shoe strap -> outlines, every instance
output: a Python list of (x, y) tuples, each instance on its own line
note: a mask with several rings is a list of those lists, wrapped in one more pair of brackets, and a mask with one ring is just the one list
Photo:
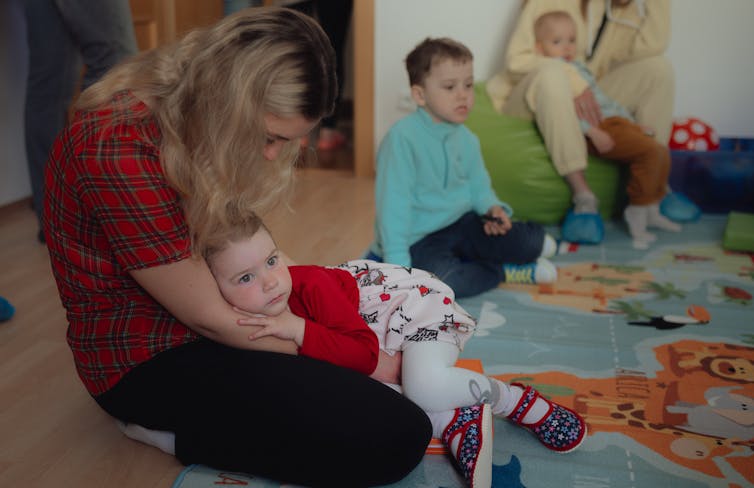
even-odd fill
[[(481, 414), (475, 419), (462, 423), (458, 422), (458, 418), (463, 408), (457, 408), (453, 418), (444, 431), (442, 436), (442, 440), (449, 450), (451, 449), (452, 440), (459, 435), (465, 435), (471, 425), (476, 423), (479, 424), (480, 435), (481, 433)], [(460, 456), (462, 447), (462, 442), (459, 442), (456, 450), (455, 457), (457, 460)]]
[(441, 438), (446, 445), (450, 446), (450, 439), (455, 436), (456, 432), (458, 431), (458, 427), (457, 423), (460, 412), (459, 408), (454, 410), (454, 415), (452, 419), (448, 424), (444, 430)]
[(512, 386), (517, 386), (524, 389), (523, 393), (519, 401), (513, 410), (508, 416), (509, 419), (518, 424), (523, 425), (523, 420), (534, 405), (536, 401), (540, 396), (536, 390), (530, 386), (525, 386), (519, 383), (512, 383)]

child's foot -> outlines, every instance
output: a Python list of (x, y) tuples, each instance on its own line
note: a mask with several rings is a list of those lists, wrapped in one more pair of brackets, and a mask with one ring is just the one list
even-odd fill
[(572, 209), (568, 211), (563, 223), (561, 230), (561, 237), (568, 242), (587, 244), (599, 244), (602, 240), (604, 236), (604, 226), (601, 218), (598, 212), (599, 204), (598, 200), (594, 194), (590, 191), (575, 193), (572, 199), (574, 205)]
[[(525, 386), (519, 383), (513, 383), (510, 387), (518, 387), (523, 389), (523, 395), (511, 413), (507, 417), (512, 421), (526, 428), (536, 436), (545, 447), (556, 452), (565, 453), (575, 450), (583, 441), (587, 432), (587, 427), (582, 417), (572, 410), (550, 401), (543, 397), (534, 389), (530, 386)], [(542, 408), (541, 401), (546, 403), (546, 412), (538, 419), (532, 419), (529, 413), (534, 407)]]
[(472, 488), (490, 488), (492, 479), (492, 449), (493, 445), (491, 408), (489, 404), (482, 404), (456, 409), (453, 419), (448, 425), (443, 434), (442, 439), (454, 457), (460, 470), (468, 484)]
[(168, 454), (175, 455), (175, 435), (173, 432), (148, 429), (138, 424), (132, 423), (126, 423), (116, 419), (116, 426), (128, 437), (134, 440), (156, 447), (164, 452)]
[(649, 216), (649, 206), (639, 205), (628, 205), (624, 211), (624, 219), (626, 222), (628, 227), (629, 233), (634, 240), (635, 246), (637, 242), (648, 244), (656, 240), (656, 236), (653, 234), (647, 231), (647, 228)]
[(505, 279), (505, 283), (518, 284), (552, 283), (557, 280), (557, 269), (547, 258), (539, 257), (536, 262), (519, 265), (511, 264), (504, 264)]
[(648, 206), (647, 221), (647, 226), (673, 232), (679, 232), (683, 229), (681, 225), (672, 221), (660, 213), (659, 204)]
[(548, 234), (545, 234), (542, 250), (540, 256), (544, 258), (549, 258), (557, 254), (558, 249), (558, 245), (554, 238)]
[(693, 202), (689, 198), (682, 194), (677, 192), (669, 192), (662, 200), (659, 205), (661, 211), (664, 216), (676, 222), (690, 222), (698, 220), (701, 214), (701, 209)]
[[(636, 238), (632, 238), (632, 244), (633, 248), (639, 250), (645, 250), (649, 249), (650, 245), (656, 239)], [(654, 237), (651, 233), (650, 236)]]
[(575, 214), (580, 214), (585, 213), (590, 214), (594, 214), (598, 213), (598, 200), (594, 194), (588, 190), (584, 192), (580, 192), (575, 194), (572, 199), (574, 206), (573, 210)]

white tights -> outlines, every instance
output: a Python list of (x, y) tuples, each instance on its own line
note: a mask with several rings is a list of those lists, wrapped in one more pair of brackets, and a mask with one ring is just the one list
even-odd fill
[(477, 372), (455, 366), (460, 352), (457, 346), (449, 343), (434, 341), (412, 342), (404, 346), (402, 360), (402, 382), (404, 394), (424, 410), (430, 412), (438, 412), (481, 403), (490, 403), (495, 413), (502, 409), (501, 397), (510, 397), (506, 384)]

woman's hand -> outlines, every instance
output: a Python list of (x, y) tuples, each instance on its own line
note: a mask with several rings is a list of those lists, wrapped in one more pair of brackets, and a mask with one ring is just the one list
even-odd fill
[(254, 314), (246, 312), (236, 307), (233, 307), (235, 311), (247, 316), (238, 320), (238, 325), (251, 325), (261, 327), (258, 331), (249, 336), (249, 340), (255, 340), (263, 337), (272, 336), (280, 339), (293, 340), (300, 348), (303, 344), (305, 328), (305, 320), (295, 315), (287, 308), (279, 316), (268, 316), (260, 314)]
[(575, 108), (578, 118), (585, 121), (592, 127), (598, 127), (602, 120), (601, 110), (597, 102), (591, 89), (587, 88), (578, 96), (574, 100)]
[(380, 382), (385, 383), (400, 385), (401, 381), (402, 352), (396, 352), (393, 356), (389, 355), (380, 349), (377, 367), (370, 377)]
[(502, 207), (498, 206), (492, 206), (482, 218), (484, 222), (484, 230), (487, 235), (504, 235), (513, 226), (508, 215)]
[(139, 269), (130, 271), (131, 276), (158, 302), (179, 321), (197, 333), (211, 340), (236, 348), (250, 350), (260, 350), (297, 355), (297, 345), (292, 341), (269, 337), (253, 341), (249, 341), (249, 334), (257, 331), (256, 327), (238, 327), (238, 321), (242, 316), (230, 306), (220, 292), (217, 283), (204, 259), (191, 259), (187, 258), (167, 264)]

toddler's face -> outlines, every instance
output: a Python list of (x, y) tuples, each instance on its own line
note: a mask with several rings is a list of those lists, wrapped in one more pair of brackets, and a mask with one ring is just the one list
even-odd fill
[(433, 64), (429, 73), (425, 78), (423, 84), (412, 86), (412, 95), (417, 104), (425, 109), (432, 117), (435, 122), (464, 123), (474, 103), (474, 94), (473, 63), (469, 61), (460, 62), (456, 60), (446, 59)]
[(573, 61), (576, 51), (576, 28), (572, 21), (568, 19), (553, 19), (548, 21), (537, 43), (537, 49), (540, 54), (547, 57), (562, 58), (568, 61)]
[(215, 254), (210, 260), (210, 268), (225, 299), (231, 304), (247, 312), (275, 316), (280, 314), (286, 309), (292, 286), (290, 273), (269, 233), (261, 228), (255, 235), (250, 238), (231, 243), (223, 250)]

